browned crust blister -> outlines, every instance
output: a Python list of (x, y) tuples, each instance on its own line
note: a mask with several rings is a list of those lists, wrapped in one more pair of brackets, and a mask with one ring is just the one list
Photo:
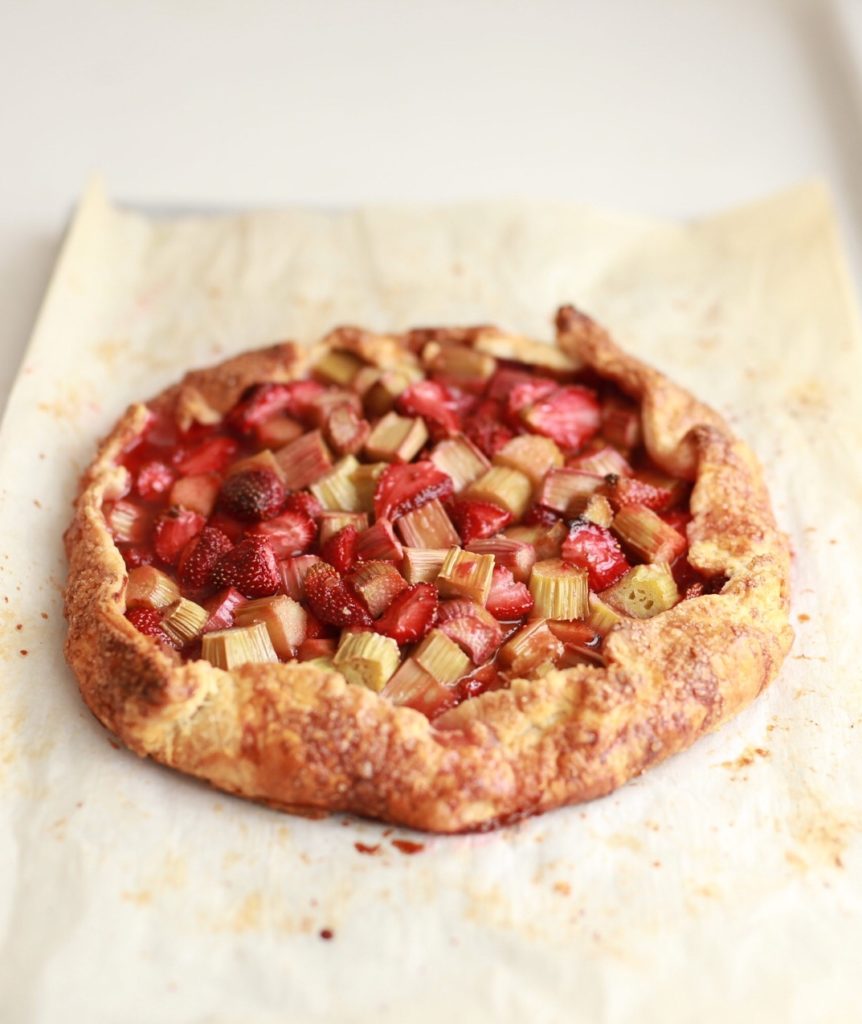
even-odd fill
[[(653, 459), (668, 471), (693, 480), (690, 559), (697, 569), (729, 577), (721, 593), (688, 600), (653, 619), (627, 622), (607, 637), (605, 669), (585, 666), (559, 671), (466, 701), (432, 723), (415, 710), (397, 707), (370, 691), (305, 664), (247, 665), (228, 673), (202, 661), (185, 663), (140, 633), (124, 618), (126, 569), (105, 525), (101, 504), (119, 491), (125, 471), (115, 461), (147, 421), (146, 406), (132, 406), (102, 446), (84, 477), (66, 543), (71, 568), (65, 597), (69, 629), (66, 651), (85, 700), (97, 717), (135, 752), (208, 781), (219, 788), (289, 809), (348, 811), (435, 832), (458, 832), (601, 796), (710, 731), (744, 708), (774, 678), (793, 640), (788, 621), (789, 552), (785, 537), (777, 530), (756, 459), (716, 414), (651, 368), (626, 355), (590, 320), (567, 306), (557, 316), (558, 346), (577, 363), (584, 363), (641, 403), (646, 446)], [(297, 378), (305, 368), (308, 353), (291, 344), (250, 353), (193, 374), (155, 400), (183, 422), (219, 418), (250, 383)], [(517, 349), (520, 340), (489, 328), (448, 330), (382, 338), (351, 328), (333, 332), (329, 341), (374, 362), (429, 337), (478, 345), (484, 337)]]

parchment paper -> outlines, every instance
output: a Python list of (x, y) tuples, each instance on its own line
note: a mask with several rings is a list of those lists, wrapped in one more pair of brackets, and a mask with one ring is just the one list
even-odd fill
[[(3, 640), (0, 697), (0, 1019), (15, 1022), (400, 1022), (846, 1021), (859, 1019), (862, 982), (862, 693), (859, 664), (862, 468), (860, 332), (827, 195), (810, 184), (748, 208), (688, 226), (606, 215), (567, 205), (524, 204), (378, 209), (328, 214), (298, 210), (217, 218), (154, 221), (113, 207), (95, 185), (80, 204), (8, 410), (0, 439), (0, 628)], [(384, 329), (424, 323), (489, 321), (548, 338), (552, 310), (572, 300), (608, 324), (625, 344), (723, 411), (764, 460), (776, 510), (795, 547), (795, 648), (773, 688), (726, 728), (607, 798), (482, 837), (427, 838), (344, 817), (307, 822), (230, 798), (119, 750), (85, 709), (61, 653), (62, 533), (80, 470), (127, 403), (159, 390), (188, 368), (276, 338), (309, 339), (344, 320)], [(391, 844), (399, 836), (424, 842), (423, 852), (407, 857)], [(374, 855), (357, 852), (356, 842), (380, 848)]]

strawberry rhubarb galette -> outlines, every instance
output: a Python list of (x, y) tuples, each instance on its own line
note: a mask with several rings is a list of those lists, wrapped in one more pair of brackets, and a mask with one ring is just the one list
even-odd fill
[(605, 794), (737, 713), (774, 677), (788, 648), (788, 553), (752, 455), (714, 412), (620, 349), (588, 318), (568, 306), (558, 311), (556, 348), (486, 327), (415, 330), (393, 337), (340, 327), (312, 349), (282, 343), (197, 372), (147, 404), (131, 406), (85, 474), (67, 544), (71, 567), (67, 593), (68, 655), (87, 702), (98, 718), (133, 750), (239, 794), (294, 810), (348, 811), (440, 832), (475, 829)]

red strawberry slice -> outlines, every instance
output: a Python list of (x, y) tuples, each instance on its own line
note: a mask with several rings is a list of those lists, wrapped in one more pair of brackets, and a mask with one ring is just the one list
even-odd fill
[(157, 557), (151, 548), (141, 545), (130, 545), (120, 544), (118, 547), (127, 568), (134, 568), (145, 565), (151, 565)]
[(564, 561), (588, 571), (590, 588), (597, 591), (604, 589), (617, 581), (631, 566), (624, 555), (618, 542), (608, 529), (579, 517), (571, 523), (567, 537), (562, 546), (561, 555)]
[(205, 440), (192, 448), (179, 449), (176, 458), (176, 463), (179, 473), (186, 476), (199, 475), (211, 472), (222, 472), (236, 454), (238, 446), (234, 439), (222, 435)]
[(524, 370), (506, 366), (502, 366), (489, 379), (486, 389), (486, 398), (506, 404), (510, 395), (517, 386), (525, 384), (530, 385), (536, 383), (545, 385), (550, 384), (552, 388), (557, 386), (554, 382), (542, 377), (536, 376)]
[(184, 548), (179, 558), (177, 576), (182, 585), (194, 590), (202, 590), (210, 585), (213, 571), (218, 560), (228, 551), (232, 549), (233, 545), (229, 537), (216, 527), (205, 526), (199, 535), (191, 540)]
[(228, 424), (241, 434), (248, 434), (254, 431), (256, 427), (275, 415), (282, 413), (301, 419), (305, 418), (313, 411), (315, 399), (325, 390), (321, 383), (311, 380), (286, 383), (269, 383), (256, 386), (246, 392), (242, 399), (230, 412), (227, 417)]
[(422, 460), (411, 464), (391, 464), (383, 472), (378, 480), (374, 495), (375, 516), (379, 519), (384, 518), (391, 519), (420, 507), (433, 499), (449, 497), (453, 492), (453, 483), (450, 477), (438, 469), (431, 461)]
[(400, 645), (412, 643), (422, 639), (436, 623), (439, 615), (439, 601), (436, 587), (430, 583), (417, 583), (405, 590), (395, 598), (389, 608), (375, 624), (377, 631), (396, 640)]
[(205, 518), (200, 514), (184, 508), (172, 507), (156, 519), (154, 545), (156, 553), (161, 560), (169, 565), (175, 565), (183, 549), (192, 538), (198, 535), (206, 524)]
[(671, 487), (662, 487), (638, 478), (609, 474), (606, 478), (606, 483), (601, 489), (601, 493), (608, 497), (615, 511), (627, 505), (643, 505), (655, 511), (664, 511), (677, 500), (677, 495)]
[(498, 671), (494, 663), (484, 665), (466, 677), (458, 681), (455, 691), (458, 698), (458, 703), (469, 698), (475, 697), (485, 692), (508, 688), (509, 683)]
[(219, 504), (222, 511), (239, 520), (246, 522), (257, 522), (270, 519), (278, 514), (284, 503), (286, 495), (284, 486), (274, 473), (265, 469), (249, 469), (230, 476), (223, 484), (219, 496)]
[(503, 639), (503, 633), (498, 621), (483, 607), (467, 600), (447, 601), (440, 607), (440, 630), (459, 645), (475, 664), (481, 664), (488, 660), (499, 647)]
[(302, 554), (310, 548), (316, 539), (318, 531), (317, 524), (303, 511), (295, 509), (285, 511), (277, 517), (256, 525), (252, 531), (254, 535), (266, 537), (270, 544), (277, 558), (281, 559)]
[(152, 500), (164, 493), (170, 488), (175, 478), (175, 472), (163, 462), (154, 460), (144, 464), (138, 472), (135, 484), (136, 490), (139, 496), (146, 500)]
[(513, 621), (521, 618), (528, 614), (533, 608), (533, 599), (526, 585), (520, 582), (516, 582), (510, 570), (502, 566), (495, 566), (493, 573), (491, 589), (486, 604), (486, 609), (497, 619), (503, 621)]
[(228, 587), (235, 587), (247, 598), (267, 597), (280, 590), (281, 580), (275, 556), (267, 540), (262, 537), (250, 536), (222, 556), (216, 564), (211, 577), (212, 585), (219, 588)]
[(338, 632), (330, 625), (319, 620), (310, 609), (306, 608), (306, 640), (334, 638)]
[(558, 520), (562, 518), (562, 514), (555, 510), (547, 506), (540, 503), (534, 503), (527, 511), (522, 519), (522, 523), (526, 525), (536, 525), (553, 526)]
[(317, 498), (309, 492), (305, 491), (296, 491), (288, 495), (284, 507), (284, 511), (302, 511), (311, 519), (316, 520), (321, 516), (324, 510), (321, 504)]
[(177, 647), (161, 626), (161, 613), (157, 610), (144, 607), (129, 609), (126, 613), (126, 617), (135, 627), (142, 634), (153, 638), (172, 647)]
[(396, 403), (397, 411), (407, 416), (420, 416), (425, 420), (430, 432), (435, 439), (448, 436), (452, 436), (461, 430), (460, 419), (457, 411), (458, 401), (445, 386), (436, 381), (426, 379), (417, 382), (408, 387), (399, 397)]
[(337, 569), (339, 573), (346, 574), (352, 569), (357, 557), (357, 548), (358, 532), (355, 526), (347, 525), (333, 535), (321, 546), (320, 555), (323, 560)]
[(202, 630), (203, 633), (230, 628), (234, 623), (234, 615), (237, 608), (246, 602), (246, 598), (235, 588), (230, 587), (220, 591), (203, 604), (210, 615)]
[(546, 398), (558, 389), (558, 385), (553, 381), (546, 378), (535, 377), (530, 377), (514, 384), (506, 396), (506, 417), (514, 425), (519, 425), (519, 413), (542, 399)]
[(356, 453), (363, 446), (369, 435), (371, 430), (370, 424), (358, 414), (356, 410), (346, 404), (342, 404), (335, 407), (327, 416), (324, 428), (324, 438), (330, 446), (337, 454), (342, 456)]
[(513, 432), (503, 421), (504, 409), (501, 403), (486, 399), (477, 406), (473, 413), (464, 423), (463, 432), (474, 445), (490, 458), (514, 436)]
[(467, 499), (462, 499), (453, 503), (448, 509), (448, 513), (464, 544), (474, 540), (492, 537), (512, 522), (512, 514), (507, 510), (493, 503)]
[(368, 612), (358, 597), (351, 592), (337, 570), (327, 563), (320, 561), (311, 566), (304, 579), (306, 596), (312, 612), (322, 621), (343, 628), (351, 626), (370, 626), (372, 621)]
[(600, 422), (600, 408), (595, 392), (580, 386), (575, 385), (559, 388), (520, 411), (520, 418), (530, 431), (549, 437), (565, 450), (576, 451), (599, 430)]

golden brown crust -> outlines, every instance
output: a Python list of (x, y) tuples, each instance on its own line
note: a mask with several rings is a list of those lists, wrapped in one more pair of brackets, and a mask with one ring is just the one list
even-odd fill
[[(463, 831), (601, 796), (718, 726), (744, 707), (774, 678), (793, 638), (788, 621), (789, 547), (776, 527), (756, 460), (718, 416), (657, 372), (623, 353), (595, 323), (567, 306), (558, 315), (558, 346), (576, 362), (585, 363), (642, 403), (645, 438), (650, 455), (669, 471), (693, 479), (690, 561), (706, 573), (729, 577), (721, 593), (688, 600), (654, 619), (628, 622), (607, 637), (606, 668), (577, 667), (470, 699), (431, 723), (417, 711), (394, 706), (370, 691), (304, 664), (248, 665), (229, 673), (201, 661), (185, 663), (136, 631), (124, 617), (125, 566), (107, 531), (101, 509), (104, 500), (120, 492), (124, 472), (114, 461), (147, 421), (146, 406), (133, 406), (106, 440), (86, 475), (66, 539), (70, 568), (66, 599), (69, 632), (66, 651), (86, 701), (97, 717), (132, 749), (228, 791), (290, 809), (349, 811), (440, 833)], [(190, 375), (155, 401), (186, 422), (224, 413), (251, 382), (289, 379), (301, 374), (306, 355), (293, 345), (265, 349)], [(354, 351), (370, 362), (390, 359), (394, 340), (352, 328), (335, 331), (328, 342)], [(445, 330), (435, 336), (474, 345), (489, 329)], [(404, 344), (434, 337), (431, 331), (403, 337)], [(519, 339), (490, 331), (515, 347)]]

